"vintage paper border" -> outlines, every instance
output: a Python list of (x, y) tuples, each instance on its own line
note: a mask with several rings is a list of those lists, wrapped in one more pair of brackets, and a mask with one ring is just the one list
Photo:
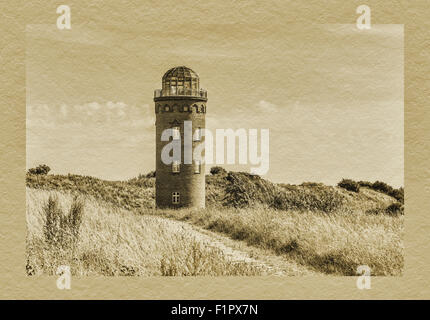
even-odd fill
[[(1, 111), (1, 200), (0, 248), (1, 252), (0, 275), (0, 298), (19, 299), (350, 299), (395, 299), (428, 298), (430, 294), (430, 251), (428, 242), (430, 211), (429, 200), (429, 142), (430, 112), (426, 105), (429, 95), (429, 50), (428, 33), (430, 29), (428, 3), (424, 1), (369, 1), (365, 2), (372, 10), (372, 23), (383, 24), (404, 24), (405, 40), (405, 186), (406, 199), (405, 271), (402, 277), (372, 278), (372, 290), (357, 290), (355, 277), (250, 277), (146, 278), (128, 277), (72, 278), (72, 290), (58, 290), (55, 283), (56, 278), (45, 276), (35, 278), (25, 276), (25, 107), (25, 25), (55, 23), (57, 16), (56, 9), (59, 4), (69, 4), (73, 11), (73, 24), (82, 24), (90, 22), (95, 24), (124, 23), (142, 24), (148, 19), (191, 19), (190, 23), (200, 17), (187, 17), (186, 6), (204, 5), (200, 2), (183, 1), (177, 9), (169, 3), (147, 1), (123, 2), (111, 1), (70, 1), (18, 2), (2, 3), (1, 33), (2, 47), (1, 54), (2, 82), (0, 87)], [(354, 12), (361, 3), (356, 1), (312, 1), (269, 1), (241, 4), (222, 0), (205, 5), (205, 14), (218, 14), (222, 24), (224, 11), (236, 9), (238, 22), (246, 17), (243, 10), (249, 12), (248, 16), (282, 14), (286, 23), (354, 23), (358, 15)], [(165, 17), (150, 16), (152, 6), (165, 6)]]

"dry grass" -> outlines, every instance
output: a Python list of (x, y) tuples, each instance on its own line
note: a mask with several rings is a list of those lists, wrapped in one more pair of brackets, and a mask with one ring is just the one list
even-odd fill
[[(68, 228), (59, 228), (56, 221), (72, 221), (72, 217), (76, 212), (77, 201), (72, 195), (51, 191), (27, 189), (27, 275), (45, 274), (54, 275), (59, 265), (70, 265), (73, 275), (86, 275), (129, 276), (133, 275), (150, 276), (164, 275), (169, 276), (194, 276), (207, 275), (211, 276), (228, 275), (259, 275), (263, 272), (260, 267), (247, 263), (231, 261), (218, 249), (205, 242), (198, 239), (189, 231), (168, 220), (152, 216), (139, 216), (129, 211), (120, 209), (89, 197), (82, 201), (81, 222), (77, 224), (71, 223)], [(65, 233), (77, 234), (77, 239), (64, 245)], [(56, 213), (58, 217), (52, 217), (52, 213)]]
[(372, 270), (372, 275), (401, 275), (403, 267), (403, 216), (371, 215), (361, 212), (339, 211), (328, 214), (315, 212), (293, 211), (279, 211), (267, 208), (239, 209), (212, 209), (190, 211), (186, 210), (169, 210), (157, 211), (160, 215), (194, 224), (213, 231), (229, 235), (232, 239), (243, 240), (250, 245), (272, 250), (278, 254), (287, 255), (299, 263), (314, 270), (329, 274), (348, 275), (355, 275), (357, 266), (362, 265), (368, 265)]
[(27, 174), (26, 179), (27, 187), (36, 189), (53, 190), (65, 193), (72, 192), (94, 197), (95, 198), (127, 210), (133, 210), (141, 208), (150, 208), (155, 206), (155, 179), (142, 177), (131, 179), (128, 181), (108, 181), (89, 176), (73, 175), (74, 174), (64, 175), (35, 175)]
[(307, 268), (328, 274), (355, 275), (357, 265), (370, 265), (373, 275), (401, 275), (403, 267), (403, 228), (404, 216), (388, 208), (402, 205), (393, 197), (375, 189), (373, 184), (362, 184), (358, 193), (317, 183), (305, 183), (301, 185), (274, 184), (258, 177), (252, 177), (248, 174), (231, 172), (207, 177), (206, 190), (207, 210), (154, 210), (154, 179), (143, 176), (123, 182), (104, 181), (96, 178), (73, 175), (63, 176), (57, 175), (37, 176), (27, 175), (27, 186), (38, 189), (62, 191), (60, 199), (66, 213), (71, 206), (72, 196), (63, 196), (69, 192), (91, 196), (99, 200), (87, 201), (76, 252), (71, 256), (69, 252), (54, 253), (46, 248), (46, 240), (43, 235), (43, 205), (48, 199), (49, 191), (30, 190), (28, 194), (30, 207), (26, 208), (29, 221), (29, 264), (33, 273), (54, 272), (48, 267), (55, 259), (66, 260), (76, 264), (76, 272), (80, 274), (139, 275), (250, 274), (261, 272), (243, 264), (232, 264), (215, 248), (195, 239), (188, 233), (179, 233), (171, 222), (148, 216), (158, 215), (187, 222), (246, 242), (250, 245), (267, 249), (279, 255), (285, 255)]

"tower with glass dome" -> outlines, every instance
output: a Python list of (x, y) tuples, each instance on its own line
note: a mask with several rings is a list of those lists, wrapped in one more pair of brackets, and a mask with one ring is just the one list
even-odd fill
[[(199, 144), (204, 144), (204, 136), (201, 130), (205, 128), (205, 120), (207, 96), (207, 91), (200, 88), (200, 79), (196, 72), (184, 66), (170, 68), (162, 77), (162, 88), (154, 91), (156, 122), (156, 204), (158, 208), (177, 208), (181, 207), (200, 208), (205, 208), (205, 165), (197, 159), (190, 158), (189, 156)], [(163, 147), (174, 140), (181, 145), (181, 156), (169, 164), (163, 162), (161, 156)], [(167, 129), (172, 129), (170, 141), (162, 141), (161, 134)], [(189, 148), (184, 148), (186, 139)]]

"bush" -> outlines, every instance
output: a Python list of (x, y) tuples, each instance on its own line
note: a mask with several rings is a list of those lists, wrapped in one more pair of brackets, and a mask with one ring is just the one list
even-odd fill
[(225, 174), (228, 172), (225, 169), (219, 166), (215, 166), (210, 169), (210, 172), (212, 175)]
[(154, 170), (155, 171), (151, 171), (145, 175), (145, 178), (155, 178), (156, 176), (156, 171)]
[(401, 203), (397, 202), (393, 203), (386, 208), (385, 211), (387, 214), (392, 215), (404, 214), (404, 207)]
[(37, 175), (47, 175), (50, 170), (51, 170), (49, 166), (42, 164), (44, 165), (40, 165), (35, 168), (32, 168), (28, 170), (29, 175), (30, 174)]
[(243, 173), (236, 174), (238, 173), (229, 172), (226, 179), (229, 182), (226, 188), (225, 205), (234, 207), (239, 208), (247, 207), (251, 205), (255, 199), (255, 191), (256, 193), (255, 185), (251, 179), (250, 175)]
[(81, 225), (84, 208), (84, 203), (76, 197), (74, 198), (70, 208), (69, 212), (66, 216), (60, 207), (58, 197), (50, 196), (47, 203), (43, 208), (45, 216), (45, 222), (43, 230), (46, 243), (52, 246), (63, 249), (74, 246), (78, 240), (80, 225)]
[(370, 188), (372, 187), (372, 183), (368, 181), (360, 181), (357, 183), (361, 186), (359, 187), (366, 187)]
[(227, 182), (225, 189), (225, 195), (223, 205), (238, 208), (248, 207), (257, 203), (270, 206), (273, 203), (276, 192), (280, 188), (274, 184), (268, 181), (263, 179), (259, 176), (243, 172), (229, 172), (225, 178)]
[(285, 210), (318, 211), (328, 213), (337, 210), (343, 206), (345, 198), (336, 188), (325, 186), (321, 184), (309, 184), (300, 186), (278, 185), (272, 183), (258, 176), (242, 172), (229, 172), (226, 177), (227, 183), (223, 205), (238, 208), (243, 208), (258, 205), (263, 205), (263, 207), (270, 207), (279, 210)]
[(404, 202), (404, 190), (401, 186), (399, 189), (394, 188), (386, 183), (385, 182), (377, 181), (373, 183), (372, 183), (365, 181), (360, 181), (359, 184), (360, 186), (367, 187), (376, 191), (381, 192), (390, 196), (394, 198), (398, 201), (403, 204)]
[(343, 180), (338, 183), (338, 186), (345, 189), (349, 191), (355, 192), (359, 192), (360, 188), (360, 185), (356, 182), (350, 179), (341, 179)]
[(393, 197), (401, 203), (404, 204), (404, 190), (402, 186), (401, 188), (397, 189), (393, 189), (390, 193), (389, 195)]

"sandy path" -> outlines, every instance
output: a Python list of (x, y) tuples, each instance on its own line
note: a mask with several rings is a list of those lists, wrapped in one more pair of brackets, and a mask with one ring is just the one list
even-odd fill
[(244, 241), (234, 240), (224, 235), (217, 233), (183, 222), (157, 216), (153, 216), (163, 220), (168, 220), (170, 225), (178, 231), (176, 232), (184, 232), (192, 235), (197, 240), (206, 243), (210, 246), (220, 249), (229, 260), (234, 261), (240, 261), (251, 264), (260, 266), (263, 269), (265, 274), (270, 275), (291, 276), (300, 275), (313, 274), (316, 273), (299, 264), (285, 257), (272, 254), (269, 250), (266, 250), (247, 245)]

